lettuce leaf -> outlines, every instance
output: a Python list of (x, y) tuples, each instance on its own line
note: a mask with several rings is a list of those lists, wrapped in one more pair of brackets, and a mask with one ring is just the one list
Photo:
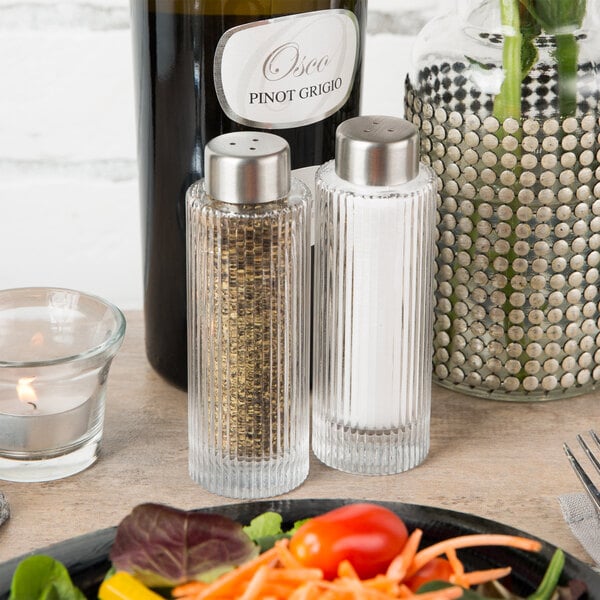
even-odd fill
[(182, 510), (158, 504), (146, 503), (138, 506), (120, 523), (110, 555), (114, 569), (129, 572), (149, 587), (170, 587), (192, 580), (210, 581), (227, 571), (257, 555), (260, 550), (244, 532), (241, 524), (223, 516)]
[(249, 525), (245, 526), (243, 529), (250, 539), (260, 546), (260, 551), (263, 552), (272, 547), (277, 540), (284, 538), (288, 538), (305, 522), (310, 519), (306, 519), (295, 522), (292, 528), (286, 531), (282, 529), (283, 518), (279, 513), (268, 511), (252, 519)]
[(72, 582), (68, 572), (64, 565), (49, 556), (41, 555), (35, 555), (22, 560), (17, 567), (12, 579), (9, 600), (85, 600), (85, 596)]

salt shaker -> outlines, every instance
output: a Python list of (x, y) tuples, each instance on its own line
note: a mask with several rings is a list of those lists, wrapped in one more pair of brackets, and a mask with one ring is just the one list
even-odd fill
[(308, 311), (310, 298), (309, 269), (310, 191), (290, 174), (290, 148), (285, 140), (271, 133), (237, 132), (214, 137), (205, 148), (205, 178), (192, 186), (187, 193), (189, 438), (190, 476), (209, 491), (234, 498), (257, 498), (278, 495), (298, 486), (308, 475), (309, 451)]
[(336, 131), (336, 158), (323, 165), (317, 173), (315, 206), (316, 220), (315, 272), (314, 284), (315, 324), (312, 446), (317, 457), (328, 465), (347, 472), (372, 475), (398, 473), (417, 466), (428, 455), (431, 399), (434, 241), (436, 218), (436, 185), (433, 170), (419, 162), (419, 139), (417, 129), (405, 120), (387, 116), (363, 116), (344, 121)]

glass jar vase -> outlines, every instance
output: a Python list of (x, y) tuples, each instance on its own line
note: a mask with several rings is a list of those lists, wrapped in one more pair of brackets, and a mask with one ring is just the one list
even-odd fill
[(420, 129), (422, 158), (438, 175), (438, 225), (434, 354), (434, 379), (438, 384), (467, 394), (512, 401), (555, 399), (589, 392), (600, 379), (600, 119), (600, 31), (596, 0), (478, 0), (458, 0), (454, 11), (427, 24), (416, 43), (414, 69), (407, 78), (406, 117)]

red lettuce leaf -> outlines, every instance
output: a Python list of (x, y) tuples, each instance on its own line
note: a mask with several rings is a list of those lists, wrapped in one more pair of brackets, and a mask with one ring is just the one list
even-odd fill
[(147, 503), (138, 506), (119, 524), (110, 556), (113, 566), (116, 570), (129, 572), (151, 587), (169, 587), (195, 579), (210, 580), (257, 555), (258, 548), (243, 531), (242, 525), (228, 518), (219, 515), (180, 510), (162, 505)]

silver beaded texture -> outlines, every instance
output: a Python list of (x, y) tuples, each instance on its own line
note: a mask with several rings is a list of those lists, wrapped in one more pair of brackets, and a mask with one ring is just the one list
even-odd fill
[(544, 400), (581, 394), (591, 390), (600, 379), (600, 315), (599, 311), (600, 261), (600, 119), (594, 113), (579, 117), (497, 121), (496, 117), (462, 113), (423, 102), (409, 85), (406, 97), (406, 115), (421, 131), (422, 160), (434, 169), (438, 177), (438, 217), (434, 349), (434, 376), (437, 383), (469, 394), (503, 400)]

